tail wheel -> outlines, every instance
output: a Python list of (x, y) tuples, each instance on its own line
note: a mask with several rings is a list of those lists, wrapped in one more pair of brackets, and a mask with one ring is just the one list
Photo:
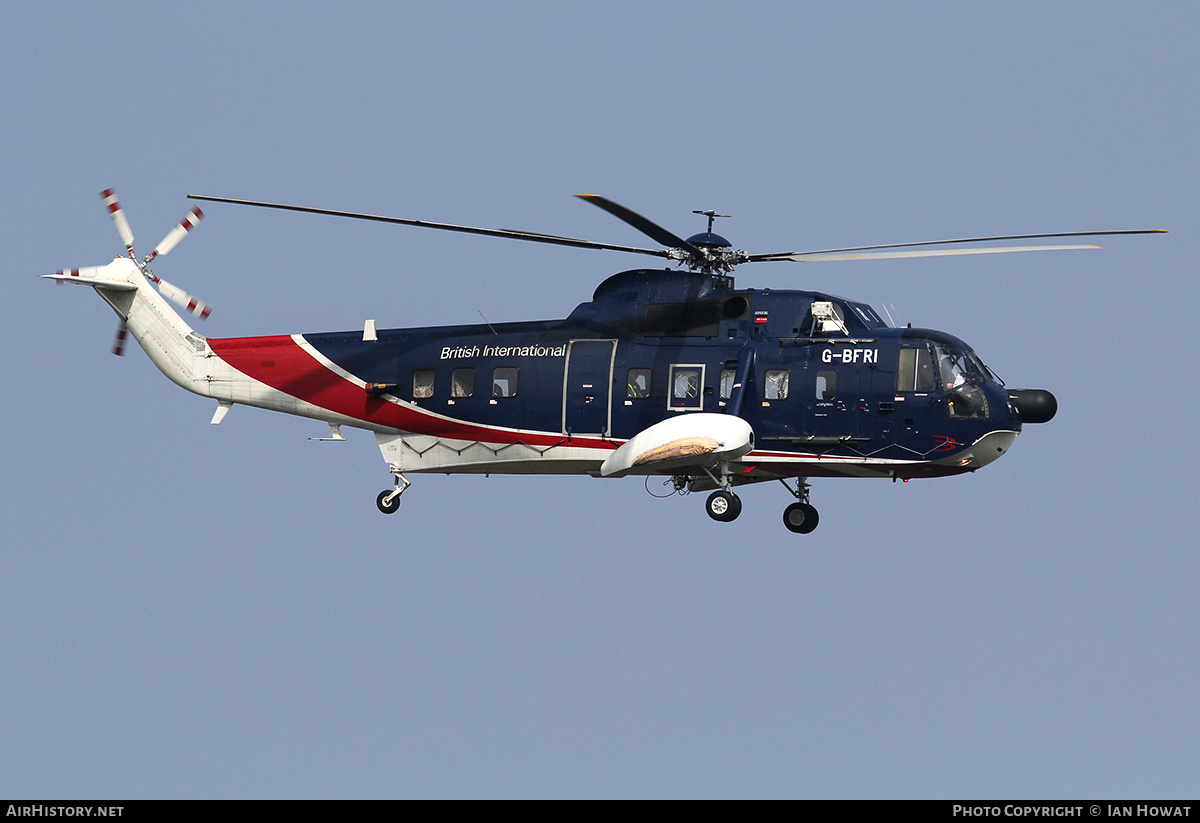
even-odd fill
[(815, 530), (819, 522), (819, 514), (814, 507), (806, 503), (798, 503), (790, 504), (784, 511), (783, 518), (786, 527), (794, 533), (807, 534)]
[[(380, 511), (386, 514), (393, 514), (399, 509), (400, 503), (400, 494), (395, 494), (395, 490), (383, 490), (377, 497), (377, 506)], [(389, 497), (393, 499), (388, 500)]]
[(742, 507), (741, 499), (729, 491), (721, 490), (712, 493), (706, 501), (706, 511), (712, 519), (722, 522), (730, 522), (736, 519), (740, 514)]

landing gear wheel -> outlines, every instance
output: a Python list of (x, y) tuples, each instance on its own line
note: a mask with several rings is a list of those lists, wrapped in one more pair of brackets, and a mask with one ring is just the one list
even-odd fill
[(736, 495), (729, 491), (721, 490), (712, 493), (706, 501), (706, 511), (712, 519), (722, 522), (731, 522), (739, 516), (742, 508), (742, 503)]
[(396, 494), (388, 503), (386, 499), (395, 494), (395, 490), (385, 490), (377, 496), (377, 506), (380, 511), (386, 514), (393, 514), (399, 509), (400, 503), (400, 495)]
[(784, 510), (783, 519), (786, 527), (794, 533), (807, 534), (815, 530), (819, 522), (819, 515), (816, 509), (811, 505), (797, 502), (790, 505)]

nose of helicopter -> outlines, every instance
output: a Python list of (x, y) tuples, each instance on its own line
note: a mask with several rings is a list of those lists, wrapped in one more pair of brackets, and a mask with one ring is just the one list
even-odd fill
[(1056, 414), (1058, 406), (1055, 396), (1048, 390), (1032, 389), (1009, 389), (1008, 394), (1010, 399), (1017, 409), (1023, 424), (1045, 423), (1052, 419)]
[(998, 459), (1009, 450), (1018, 435), (1018, 431), (1006, 430), (999, 430), (986, 433), (970, 446), (957, 452), (950, 456), (933, 461), (934, 465), (951, 467), (959, 471), (973, 471), (988, 465)]

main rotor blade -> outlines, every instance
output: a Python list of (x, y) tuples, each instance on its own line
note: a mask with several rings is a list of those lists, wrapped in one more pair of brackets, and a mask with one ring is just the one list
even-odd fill
[(407, 225), (473, 234), (584, 248), (621, 251), (665, 257), (670, 256), (667, 249), (652, 249), (610, 244), (524, 231), (500, 229), (489, 229), (419, 220), (266, 202), (198, 195), (188, 195), (189, 199), (244, 205), (366, 220), (385, 223)]
[(705, 259), (705, 254), (696, 246), (679, 237), (673, 233), (625, 207), (599, 195), (591, 194), (581, 194), (575, 196), (601, 208), (622, 220), (657, 242), (670, 248), (682, 248), (701, 259)]
[(954, 244), (975, 243), (991, 241), (1070, 237), (1108, 236), (1159, 233), (1168, 232), (1161, 230), (1150, 230), (1091, 231), (1087, 232), (1051, 233), (982, 237), (865, 246), (820, 250), (747, 255), (747, 262), (756, 262), (776, 260), (793, 260), (802, 257), (879, 249), (885, 249)]
[(664, 257), (670, 257), (670, 251), (666, 249), (643, 248), (581, 240), (570, 238), (538, 233), (515, 230), (495, 230), (504, 232), (503, 236), (511, 238), (545, 243), (603, 250), (613, 250)]
[(880, 252), (818, 253), (799, 254), (785, 257), (771, 257), (769, 261), (822, 262), (856, 260), (908, 258), (1036, 251), (1098, 249), (1103, 248), (1095, 245), (1049, 245), (1043, 246), (992, 247), (976, 249), (951, 249)]

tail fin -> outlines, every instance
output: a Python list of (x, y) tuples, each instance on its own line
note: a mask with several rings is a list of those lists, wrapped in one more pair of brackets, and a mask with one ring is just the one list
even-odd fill
[(150, 283), (134, 261), (128, 258), (119, 257), (106, 266), (58, 272), (44, 277), (64, 282), (72, 282), (91, 286), (110, 305), (151, 360), (167, 377), (180, 386), (201, 396), (211, 396), (202, 362), (209, 349), (206, 339), (194, 331)]

